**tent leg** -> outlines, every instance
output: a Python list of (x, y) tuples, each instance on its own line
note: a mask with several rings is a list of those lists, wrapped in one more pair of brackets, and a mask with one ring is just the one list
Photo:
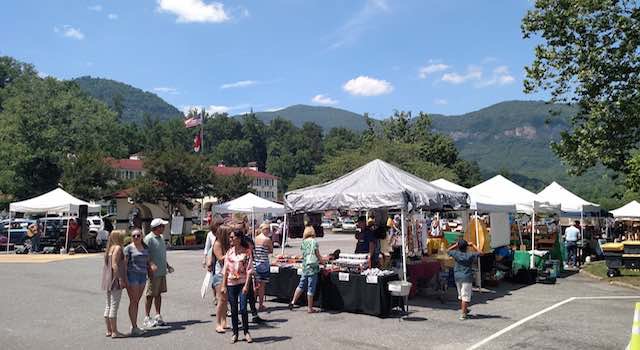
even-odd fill
[(69, 250), (68, 246), (69, 230), (69, 226), (70, 218), (68, 218), (67, 223), (66, 235), (65, 244), (65, 253), (68, 254)]
[(13, 212), (9, 211), (9, 220), (7, 232), (7, 243), (6, 250), (7, 254), (9, 253), (10, 241), (11, 235), (11, 231), (12, 213)]
[(282, 253), (280, 254), (284, 255), (285, 251), (286, 242), (287, 236), (287, 216), (289, 216), (285, 213), (284, 217), (284, 221), (283, 228), (281, 232), (282, 236), (283, 234), (281, 248)]
[(406, 265), (406, 228), (407, 230), (405, 218), (406, 209), (403, 208), (401, 212), (401, 221), (402, 243), (402, 253), (403, 275), (403, 280), (405, 281), (407, 280)]
[[(476, 243), (478, 246), (478, 248), (482, 249), (479, 245), (479, 220), (478, 213), (479, 212), (475, 211), (475, 229)], [(476, 282), (480, 289), (481, 292), (482, 288), (482, 278), (481, 263), (479, 255), (477, 259), (478, 267), (478, 274)]]
[[(536, 229), (535, 222), (535, 211), (532, 211), (531, 228), (531, 251), (535, 250), (535, 233)], [(531, 253), (530, 262), (530, 269), (534, 269), (535, 265), (535, 257), (533, 253)]]

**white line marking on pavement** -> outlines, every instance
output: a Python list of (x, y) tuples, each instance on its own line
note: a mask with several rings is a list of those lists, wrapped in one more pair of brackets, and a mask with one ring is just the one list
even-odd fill
[(610, 299), (640, 299), (640, 296), (599, 296), (595, 297), (577, 297), (574, 299), (587, 300), (597, 300), (601, 299), (605, 300)]
[(482, 346), (498, 337), (523, 324), (541, 315), (565, 304), (575, 300), (595, 300), (618, 299), (640, 299), (640, 296), (598, 296), (594, 297), (572, 297), (551, 306), (527, 317), (499, 331), (477, 343), (468, 348), (468, 350), (472, 350), (477, 349)]
[(501, 330), (468, 348), (468, 350), (473, 350), (478, 348), (492, 340), (529, 321), (530, 320), (535, 318), (539, 316), (560, 306), (572, 301), (576, 299), (574, 296), (565, 300), (555, 304), (547, 308), (529, 316)]

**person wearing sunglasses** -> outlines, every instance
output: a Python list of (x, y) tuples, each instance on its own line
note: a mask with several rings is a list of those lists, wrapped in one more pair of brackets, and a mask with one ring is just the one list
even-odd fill
[(132, 231), (132, 242), (124, 248), (124, 252), (127, 280), (128, 281), (127, 290), (130, 302), (128, 310), (131, 323), (131, 336), (137, 336), (141, 335), (145, 332), (137, 327), (138, 310), (139, 302), (143, 293), (146, 284), (148, 271), (151, 267), (148, 251), (142, 240), (142, 232), (139, 228)]
[(252, 272), (253, 264), (251, 251), (249, 247), (243, 239), (243, 233), (239, 230), (235, 230), (229, 234), (229, 238), (231, 247), (225, 257), (225, 261), (223, 269), (223, 282), (220, 290), (222, 295), (227, 295), (230, 304), (233, 332), (231, 344), (238, 342), (239, 324), (238, 316), (240, 312), (242, 319), (242, 323), (245, 339), (249, 343), (253, 342), (251, 335), (249, 333), (249, 327), (247, 307), (247, 295), (249, 291), (250, 276)]

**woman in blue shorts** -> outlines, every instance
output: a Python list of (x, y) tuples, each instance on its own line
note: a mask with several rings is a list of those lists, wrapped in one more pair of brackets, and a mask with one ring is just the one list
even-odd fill
[(301, 245), (301, 249), (303, 258), (303, 270), (298, 287), (296, 288), (293, 299), (289, 305), (289, 309), (293, 309), (293, 307), (301, 296), (305, 290), (307, 293), (307, 303), (308, 313), (315, 313), (316, 311), (313, 307), (315, 293), (319, 276), (318, 276), (320, 269), (319, 264), (322, 263), (323, 259), (319, 252), (319, 246), (315, 238), (316, 236), (314, 227), (308, 222), (303, 234), (303, 241)]
[(128, 282), (127, 289), (130, 301), (128, 311), (132, 326), (131, 331), (131, 336), (139, 336), (145, 332), (137, 327), (138, 306), (146, 284), (148, 272), (150, 267), (149, 254), (147, 249), (144, 245), (142, 239), (142, 231), (138, 229), (132, 230), (132, 242), (124, 248), (126, 272)]

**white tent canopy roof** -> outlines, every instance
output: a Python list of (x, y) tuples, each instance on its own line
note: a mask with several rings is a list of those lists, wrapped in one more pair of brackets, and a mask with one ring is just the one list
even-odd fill
[(515, 204), (483, 195), (475, 193), (472, 191), (462, 186), (456, 184), (445, 179), (441, 178), (430, 182), (431, 183), (446, 190), (461, 192), (465, 192), (469, 194), (470, 203), (470, 209), (485, 212), (516, 212), (516, 208)]
[(492, 178), (471, 188), (470, 191), (475, 194), (480, 194), (490, 198), (503, 198), (508, 201), (515, 203), (517, 212), (531, 215), (533, 212), (547, 213), (551, 213), (560, 211), (560, 204), (551, 203), (540, 196), (523, 188), (500, 175), (497, 175)]
[(231, 201), (230, 201), (214, 206), (214, 212), (221, 213), (232, 213), (236, 212), (245, 213), (265, 213), (282, 214), (285, 212), (283, 204), (276, 203), (259, 197), (252, 193), (248, 193)]
[(80, 205), (87, 205), (89, 213), (99, 213), (101, 206), (97, 204), (92, 204), (77, 198), (60, 188), (53, 189), (54, 190), (33, 198), (18, 202), (10, 203), (10, 212), (29, 213), (78, 213)]
[(633, 200), (627, 204), (617, 209), (609, 211), (611, 212), (615, 218), (629, 218), (636, 219), (640, 218), (640, 205), (637, 201)]
[(566, 189), (555, 181), (537, 194), (551, 203), (560, 203), (562, 212), (600, 212), (600, 205), (592, 203), (585, 200)]
[(376, 159), (357, 169), (334, 180), (321, 184), (285, 193), (285, 204), (292, 212), (315, 212), (336, 209), (352, 209), (361, 210), (379, 208), (421, 208), (433, 210), (452, 209), (456, 210), (468, 208), (468, 194), (461, 192), (448, 191), (435, 186), (427, 181), (409, 173), (381, 160)]

